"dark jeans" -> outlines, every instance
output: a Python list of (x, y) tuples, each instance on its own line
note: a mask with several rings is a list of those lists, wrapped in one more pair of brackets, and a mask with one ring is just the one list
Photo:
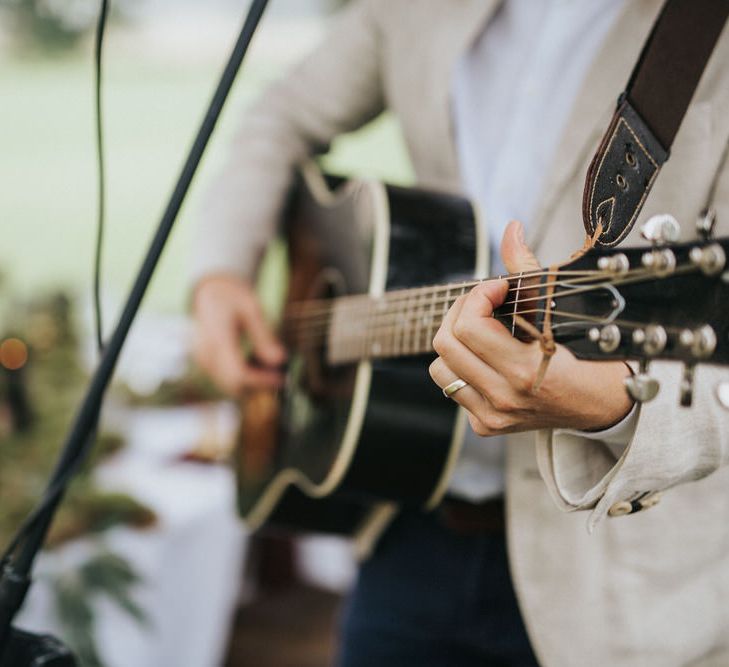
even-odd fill
[(345, 667), (534, 667), (538, 664), (532, 652), (517, 605), (508, 569), (504, 535), (458, 536), (443, 527), (433, 516), (411, 512), (399, 516), (383, 536), (375, 552), (361, 567), (357, 584), (350, 598), (344, 614), (338, 666)]

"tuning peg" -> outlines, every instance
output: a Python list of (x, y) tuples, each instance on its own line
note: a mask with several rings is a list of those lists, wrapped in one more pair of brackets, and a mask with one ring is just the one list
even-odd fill
[(624, 381), (625, 388), (630, 397), (638, 403), (643, 403), (648, 402), (657, 396), (660, 386), (658, 381), (647, 374), (645, 364), (641, 364), (640, 372), (627, 378)]
[(706, 275), (711, 276), (720, 273), (724, 268), (726, 264), (726, 255), (721, 245), (717, 243), (713, 243), (702, 247), (696, 246), (691, 249), (689, 255), (690, 261), (702, 271)]
[(641, 226), (641, 235), (654, 245), (662, 245), (675, 242), (678, 240), (680, 233), (680, 228), (679, 224), (675, 218), (669, 214), (659, 214), (651, 217)]
[(696, 230), (699, 237), (703, 240), (708, 240), (712, 237), (716, 221), (716, 210), (713, 208), (708, 208), (703, 210), (697, 219), (696, 224)]
[(587, 336), (590, 341), (599, 345), (600, 350), (606, 353), (614, 352), (619, 346), (621, 341), (621, 333), (619, 327), (614, 324), (608, 324), (600, 329), (594, 327), (588, 330)]
[(694, 366), (690, 364), (685, 364), (682, 379), (680, 385), (680, 404), (684, 407), (690, 407), (692, 403), (693, 398)]

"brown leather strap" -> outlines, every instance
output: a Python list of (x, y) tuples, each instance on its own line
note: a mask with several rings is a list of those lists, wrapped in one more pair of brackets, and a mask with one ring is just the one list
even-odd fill
[(706, 65), (729, 15), (729, 0), (666, 0), (641, 53), (624, 93), (619, 98), (617, 109), (588, 171), (583, 199), (583, 220), (588, 236), (594, 236), (599, 222), (604, 226), (596, 245), (611, 246), (618, 244), (630, 231), (663, 164), (669, 158), (671, 146)]

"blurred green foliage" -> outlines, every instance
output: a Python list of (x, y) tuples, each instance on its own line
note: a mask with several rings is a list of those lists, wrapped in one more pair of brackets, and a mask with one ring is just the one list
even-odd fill
[(125, 560), (108, 552), (102, 551), (91, 558), (75, 572), (60, 577), (53, 582), (54, 602), (55, 611), (63, 630), (63, 635), (83, 667), (103, 667), (94, 636), (95, 617), (93, 607), (93, 601), (100, 596), (108, 596), (126, 612), (140, 623), (146, 624), (148, 620), (142, 609), (135, 603), (130, 594), (132, 588), (139, 583), (140, 579)]
[[(29, 360), (24, 370), (33, 423), (25, 430), (13, 429), (0, 440), (0, 547), (7, 544), (14, 531), (39, 499), (58, 455), (63, 436), (75, 411), (87, 378), (79, 363), (76, 337), (72, 328), (73, 316), (69, 310), (70, 302), (64, 297), (57, 295), (16, 311), (12, 332), (25, 341), (29, 348)], [(102, 434), (60, 508), (49, 535), (48, 545), (53, 546), (82, 535), (101, 531), (113, 525), (122, 524), (144, 527), (154, 523), (155, 517), (152, 511), (128, 496), (99, 490), (92, 481), (91, 472), (97, 463), (123, 446), (123, 441), (115, 434)], [(7, 335), (7, 331), (0, 330), (0, 339)]]
[(21, 48), (50, 51), (68, 50), (76, 46), (85, 35), (93, 28), (99, 5), (98, 0), (5, 0), (3, 4), (5, 11), (13, 25), (13, 34), (15, 45)]

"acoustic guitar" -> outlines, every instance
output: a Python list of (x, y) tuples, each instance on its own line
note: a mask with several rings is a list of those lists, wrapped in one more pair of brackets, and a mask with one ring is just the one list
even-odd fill
[[(429, 377), (428, 367), (433, 358), (432, 339), (450, 305), (487, 276), (488, 245), (473, 206), (463, 198), (438, 192), (325, 176), (311, 165), (304, 168), (284, 217), (283, 231), (288, 247), (288, 293), (279, 329), (289, 354), (285, 385), (281, 391), (250, 391), (242, 402), (242, 424), (235, 458), (241, 514), (252, 529), (271, 527), (352, 535), (367, 528), (374, 530), (402, 504), (432, 510), (442, 499), (468, 423), (463, 410), (445, 397)], [(682, 361), (686, 366), (681, 402), (690, 403), (692, 370), (697, 363), (726, 364), (729, 360), (729, 272), (725, 266), (729, 240), (713, 240), (707, 232), (694, 243), (673, 244), (677, 225), (668, 215), (648, 222), (652, 247), (592, 250), (556, 269), (506, 276), (510, 287), (505, 302), (494, 314), (514, 336), (527, 340), (548, 327), (555, 341), (583, 359), (636, 359), (644, 365), (655, 359)], [(643, 370), (631, 379), (628, 389), (637, 400), (650, 400), (658, 390), (655, 382)]]

